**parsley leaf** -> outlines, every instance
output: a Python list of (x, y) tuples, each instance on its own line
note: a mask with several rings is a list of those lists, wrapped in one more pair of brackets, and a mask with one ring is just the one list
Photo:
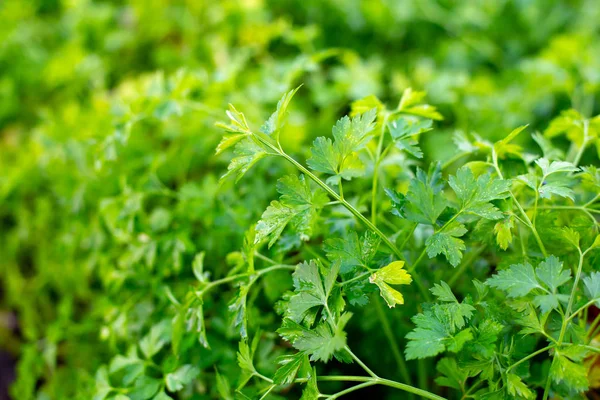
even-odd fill
[(351, 231), (343, 238), (326, 239), (324, 249), (328, 258), (333, 262), (339, 261), (341, 265), (340, 273), (348, 273), (353, 271), (354, 267), (361, 266), (365, 268), (369, 268), (369, 264), (375, 256), (380, 242), (380, 238), (369, 230), (359, 239), (358, 235), (355, 231)]
[(279, 201), (272, 201), (265, 211), (256, 225), (256, 231), (255, 244), (267, 238), (269, 247), (274, 244), (288, 225), (299, 235), (300, 239), (305, 241), (309, 239), (320, 211), (328, 201), (328, 197), (322, 189), (312, 189), (309, 183), (303, 176), (289, 175), (278, 180), (277, 189), (281, 195)]
[(509, 196), (510, 185), (510, 181), (502, 180), (493, 178), (488, 174), (481, 175), (476, 179), (469, 167), (462, 167), (457, 171), (456, 175), (449, 178), (449, 184), (457, 195), (459, 202), (461, 212), (474, 214), (487, 219), (496, 220), (502, 218), (502, 214), (499, 209), (489, 202), (493, 200), (503, 199)]
[(453, 222), (442, 231), (440, 231), (429, 237), (426, 242), (426, 250), (429, 257), (432, 258), (439, 254), (443, 254), (453, 267), (457, 267), (462, 258), (462, 253), (466, 248), (463, 240), (458, 238), (463, 236), (467, 231), (464, 225), (457, 222)]
[(417, 167), (416, 178), (411, 180), (406, 196), (403, 195), (391, 189), (385, 191), (392, 202), (394, 214), (414, 222), (432, 225), (435, 225), (437, 220), (446, 207), (446, 201), (441, 194), (443, 187), (440, 164), (430, 166), (428, 173)]
[(346, 116), (339, 120), (333, 128), (333, 133), (334, 141), (328, 138), (320, 137), (315, 140), (311, 149), (312, 156), (307, 161), (308, 166), (313, 170), (331, 175), (326, 181), (330, 184), (338, 184), (341, 178), (348, 180), (360, 176), (364, 173), (364, 165), (360, 160), (357, 152), (365, 147), (368, 142), (371, 138), (371, 133), (375, 126), (374, 122), (377, 114), (377, 110), (373, 109), (352, 118)]

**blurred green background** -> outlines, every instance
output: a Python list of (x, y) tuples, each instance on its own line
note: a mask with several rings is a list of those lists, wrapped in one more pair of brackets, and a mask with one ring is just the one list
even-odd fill
[[(529, 123), (531, 132), (545, 128), (552, 117), (573, 106), (587, 118), (600, 112), (600, 3), (596, 0), (481, 0), (476, 2), (441, 0), (248, 0), (244, 1), (150, 0), (110, 1), (72, 0), (3, 0), (0, 4), (0, 340), (2, 371), (0, 398), (6, 398), (10, 377), (12, 399), (117, 399), (114, 394), (102, 397), (98, 371), (178, 313), (164, 290), (180, 295), (194, 280), (190, 266), (195, 255), (204, 250), (206, 270), (222, 278), (236, 261), (244, 232), (275, 196), (275, 181), (287, 168), (275, 162), (265, 162), (239, 184), (217, 182), (226, 168), (227, 158), (213, 155), (222, 133), (214, 126), (231, 102), (253, 122), (266, 119), (284, 92), (303, 83), (293, 103), (283, 137), (288, 152), (303, 158), (313, 137), (329, 133), (334, 120), (348, 112), (351, 101), (373, 94), (393, 106), (407, 87), (428, 91), (428, 102), (438, 107), (446, 119), (422, 143), (430, 160), (445, 160), (454, 153), (451, 134), (459, 129), (496, 140), (518, 125)], [(194, 331), (183, 336), (181, 358), (164, 355), (163, 365), (192, 363), (201, 369), (192, 389), (171, 394), (174, 398), (219, 399), (214, 366), (225, 376), (234, 380), (238, 372), (235, 360), (237, 337), (227, 321), (227, 294), (218, 292), (204, 304), (212, 350), (201, 349)], [(263, 308), (268, 311), (289, 285), (289, 277), (275, 275), (264, 283)], [(278, 326), (275, 313), (259, 313), (260, 301), (252, 315), (264, 325)], [(376, 348), (377, 336), (357, 332), (363, 346)], [(267, 370), (280, 350), (274, 348), (258, 360)], [(370, 331), (367, 315), (360, 330)]]

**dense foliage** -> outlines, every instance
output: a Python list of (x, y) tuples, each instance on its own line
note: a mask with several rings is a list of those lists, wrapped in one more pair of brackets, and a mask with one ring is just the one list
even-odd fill
[(177, 1), (5, 0), (0, 7), (0, 348), (17, 361), (9, 393), (13, 399), (308, 399), (346, 397), (459, 399), (582, 398), (600, 386), (600, 111), (600, 4), (596, 1), (502, 1), (459, 2), (439, 0), (374, 1)]

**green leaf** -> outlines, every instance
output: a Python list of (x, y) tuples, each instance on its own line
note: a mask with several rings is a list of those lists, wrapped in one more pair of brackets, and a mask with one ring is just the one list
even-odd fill
[(230, 162), (227, 173), (226, 173), (220, 178), (223, 180), (231, 176), (235, 176), (236, 177), (235, 181), (238, 182), (253, 165), (269, 154), (269, 153), (251, 139), (247, 138), (240, 141), (235, 145), (234, 152), (236, 156)]
[(496, 351), (496, 343), (500, 334), (504, 328), (502, 324), (491, 319), (484, 319), (474, 330), (474, 338), (468, 345), (468, 350), (484, 359), (491, 359), (494, 355)]
[(507, 373), (506, 380), (507, 390), (510, 395), (515, 396), (520, 398), (531, 399), (535, 399), (535, 393), (529, 389), (525, 383), (521, 379), (519, 376), (513, 373)]
[(307, 359), (306, 354), (302, 352), (297, 353), (292, 355), (284, 355), (277, 358), (277, 362), (280, 366), (277, 370), (274, 375), (273, 380), (275, 384), (282, 385), (291, 384), (294, 380), (303, 363), (308, 363)]
[(426, 242), (426, 250), (429, 258), (433, 258), (439, 254), (443, 254), (450, 263), (451, 265), (455, 267), (459, 265), (462, 258), (462, 253), (466, 248), (463, 240), (459, 239), (462, 236), (467, 232), (465, 226), (456, 222), (454, 222), (441, 231), (436, 233), (428, 238)]
[(434, 305), (431, 310), (424, 311), (411, 318), (417, 327), (406, 336), (409, 341), (406, 348), (406, 357), (408, 360), (415, 359), (420, 359), (434, 356), (446, 350), (457, 352), (461, 350), (465, 343), (473, 338), (470, 328), (457, 333), (450, 319), (450, 311), (443, 306), (438, 305)]
[(533, 267), (528, 263), (518, 264), (513, 265), (508, 269), (500, 271), (485, 282), (489, 286), (505, 291), (509, 297), (521, 297), (526, 295), (535, 288), (543, 288), (536, 279)]
[(233, 400), (234, 398), (231, 394), (231, 387), (229, 382), (227, 378), (219, 373), (215, 368), (216, 382), (217, 390), (221, 398), (225, 400)]
[(355, 177), (360, 176), (364, 173), (364, 166), (358, 157), (358, 151), (364, 148), (371, 139), (371, 133), (375, 126), (374, 122), (377, 114), (377, 110), (373, 109), (350, 119), (347, 115), (337, 122), (333, 128), (333, 132), (334, 142), (321, 136), (314, 141), (311, 151), (312, 156), (307, 161), (308, 166), (315, 171), (322, 172), (333, 176), (327, 179), (327, 183), (332, 184), (338, 184), (341, 178), (349, 180)]
[(259, 130), (263, 133), (274, 137), (277, 142), (279, 139), (279, 134), (281, 129), (284, 125), (287, 112), (287, 108), (295, 93), (299, 90), (301, 86), (300, 86), (283, 95), (283, 96), (278, 102), (276, 110), (270, 117), (263, 125)]
[(249, 284), (241, 284), (235, 296), (231, 301), (229, 305), (228, 309), (233, 315), (233, 326), (239, 329), (239, 332), (242, 339), (246, 339), (248, 336), (246, 311), (247, 313), (247, 297), (249, 289)]
[(176, 392), (182, 390), (185, 386), (190, 384), (200, 373), (199, 369), (191, 365), (187, 364), (180, 367), (175, 371), (166, 375), (165, 378), (166, 387), (172, 392)]
[(587, 370), (585, 366), (580, 363), (576, 363), (572, 361), (564, 355), (557, 353), (555, 355), (550, 368), (550, 375), (555, 383), (563, 383), (573, 390), (580, 392), (587, 390), (589, 386), (589, 382), (587, 376)]
[(420, 91), (413, 91), (412, 88), (407, 88), (403, 93), (402, 97), (398, 106), (397, 110), (403, 113), (411, 114), (417, 116), (428, 118), (435, 120), (442, 120), (443, 118), (441, 114), (437, 111), (435, 107), (428, 104), (421, 104), (426, 95), (426, 92)]
[(568, 296), (557, 293), (557, 288), (570, 280), (570, 271), (562, 269), (563, 264), (554, 256), (549, 256), (536, 268), (534, 273), (533, 267), (529, 263), (512, 265), (509, 269), (501, 271), (486, 281), (487, 285), (506, 291), (509, 297), (522, 297), (527, 295), (532, 291), (536, 289), (542, 290), (543, 294), (536, 294), (533, 300), (534, 304), (540, 308), (544, 314), (553, 309), (558, 308), (560, 301), (568, 301)]
[(416, 178), (411, 180), (406, 196), (403, 195), (391, 189), (385, 191), (392, 201), (393, 208), (393, 213), (396, 215), (414, 222), (432, 225), (436, 224), (437, 220), (446, 207), (446, 200), (440, 194), (443, 188), (443, 183), (441, 173), (441, 167), (439, 164), (431, 165), (427, 174), (422, 170), (417, 167)]
[(431, 130), (432, 123), (432, 119), (420, 119), (415, 117), (403, 116), (389, 123), (390, 134), (397, 148), (408, 152), (418, 158), (423, 158), (423, 153), (419, 147), (415, 136)]
[(228, 117), (230, 122), (229, 124), (221, 123), (220, 122), (216, 124), (219, 127), (228, 131), (236, 133), (248, 134), (250, 133), (250, 129), (245, 118), (244, 114), (240, 112), (231, 104), (229, 104), (229, 108), (226, 112), (227, 117)]
[(582, 144), (584, 135), (583, 126), (584, 117), (578, 112), (575, 110), (572, 109), (561, 112), (560, 116), (553, 119), (547, 129), (544, 131), (544, 135), (549, 138), (552, 138), (565, 133), (567, 137), (578, 145)]
[(496, 223), (494, 227), (494, 232), (496, 236), (496, 241), (498, 245), (502, 250), (506, 250), (512, 242), (513, 237), (512, 234), (512, 230), (514, 227), (513, 217), (508, 217)]
[(328, 201), (327, 195), (320, 189), (313, 190), (303, 175), (288, 175), (278, 180), (277, 189), (281, 196), (279, 201), (272, 201), (256, 225), (255, 244), (265, 239), (269, 240), (268, 246), (271, 247), (281, 235), (284, 229), (288, 226), (299, 235), (300, 239), (305, 241), (310, 238), (315, 223), (321, 210)]
[(251, 350), (247, 340), (246, 339), (239, 341), (238, 347), (239, 349), (237, 355), (237, 361), (240, 368), (247, 373), (252, 374), (255, 372), (255, 368), (253, 364), (253, 358)]
[(197, 254), (196, 255), (192, 264), (192, 267), (194, 275), (198, 281), (202, 283), (206, 283), (208, 280), (208, 278), (204, 272), (203, 268), (204, 266), (204, 262), (205, 252), (201, 252)]
[(461, 211), (465, 213), (471, 213), (487, 219), (496, 220), (502, 218), (502, 212), (490, 202), (494, 200), (503, 199), (509, 196), (510, 181), (496, 179), (487, 174), (481, 175), (476, 180), (471, 170), (467, 167), (462, 167), (457, 171), (456, 175), (449, 178), (449, 184), (456, 194), (459, 201)]
[(503, 139), (499, 141), (494, 144), (494, 149), (499, 158), (506, 158), (507, 155), (513, 155), (518, 157), (522, 157), (522, 150), (521, 146), (511, 143), (514, 138), (520, 134), (523, 130), (527, 128), (527, 124), (516, 128), (512, 131)]
[[(173, 398), (168, 395), (163, 391), (161, 391), (155, 396), (154, 396), (152, 400), (173, 400)], [(126, 400), (130, 398), (126, 397), (124, 397), (126, 398), (122, 400)], [(227, 400), (229, 400), (228, 398)]]
[(569, 281), (571, 277), (571, 270), (563, 270), (563, 264), (556, 256), (550, 256), (543, 260), (536, 269), (535, 272), (539, 280), (546, 285), (547, 288), (555, 294), (558, 288), (558, 287)]
[(162, 349), (164, 345), (168, 343), (170, 335), (169, 328), (168, 324), (163, 322), (153, 326), (148, 334), (141, 339), (140, 344), (140, 348), (142, 352), (147, 359), (150, 359)]
[(436, 378), (435, 381), (438, 385), (453, 388), (457, 390), (462, 390), (469, 375), (468, 371), (461, 369), (454, 358), (445, 357), (438, 362), (436, 368), (442, 376)]
[(150, 399), (156, 395), (162, 385), (162, 381), (158, 379), (146, 376), (142, 376), (135, 380), (135, 384), (131, 391), (128, 394), (130, 400), (145, 400)]
[(290, 341), (294, 348), (309, 355), (311, 361), (317, 361), (328, 362), (334, 355), (339, 359), (344, 359), (344, 356), (336, 353), (342, 351), (346, 345), (346, 334), (343, 329), (352, 315), (351, 313), (344, 313), (339, 319), (335, 331), (326, 323), (321, 323), (317, 325), (315, 329), (309, 329), (297, 323), (290, 319), (285, 318), (282, 326), (278, 331), (286, 340)]
[(290, 297), (288, 306), (285, 312), (285, 316), (299, 323), (315, 315), (310, 311), (315, 307), (327, 305), (328, 299), (339, 272), (339, 263), (333, 263), (330, 269), (326, 270), (318, 260), (312, 260), (308, 263), (302, 263), (297, 266), (293, 276), (294, 287), (295, 289), (294, 294)]
[(369, 230), (359, 239), (358, 235), (355, 231), (351, 231), (343, 238), (326, 239), (324, 246), (324, 250), (327, 254), (327, 258), (333, 262), (338, 261), (341, 265), (340, 273), (351, 273), (358, 265), (369, 269), (369, 265), (376, 253), (380, 243), (380, 238)]
[(318, 389), (316, 368), (312, 368), (306, 387), (303, 390), (300, 400), (318, 400), (320, 396), (320, 393)]
[(454, 302), (459, 303), (456, 297), (453, 293), (449, 285), (445, 282), (441, 280), (440, 284), (434, 284), (434, 287), (429, 290), (437, 297), (439, 301), (446, 302)]
[[(541, 198), (550, 198), (554, 194), (563, 197), (567, 197), (573, 200), (573, 191), (568, 187), (572, 182), (565, 173), (577, 172), (579, 169), (569, 162), (561, 161), (553, 161), (551, 162), (544, 158), (535, 161), (536, 163), (542, 170), (542, 177), (540, 181), (541, 183), (537, 189)], [(558, 173), (562, 173), (557, 177), (553, 175)]]
[(439, 301), (450, 303), (444, 305), (448, 318), (448, 320), (452, 326), (458, 329), (462, 329), (467, 321), (472, 317), (475, 308), (469, 304), (460, 303), (452, 292), (451, 288), (445, 282), (441, 281), (440, 284), (434, 284), (434, 287), (429, 290), (437, 297)]
[(596, 271), (587, 276), (583, 278), (583, 282), (585, 287), (585, 292), (588, 300), (596, 300), (596, 306), (600, 306), (600, 272)]

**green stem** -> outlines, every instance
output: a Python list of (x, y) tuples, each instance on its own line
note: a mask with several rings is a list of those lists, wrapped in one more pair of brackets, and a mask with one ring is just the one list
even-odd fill
[(460, 152), (462, 153), (458, 153), (452, 157), (448, 160), (443, 163), (441, 168), (444, 169), (445, 169), (461, 158), (467, 155), (471, 154), (471, 152)]
[(572, 290), (570, 295), (569, 300), (561, 328), (558, 340), (558, 345), (561, 345), (563, 340), (570, 317), (572, 306), (574, 300), (578, 285), (581, 275), (583, 266), (583, 262), (585, 253), (581, 252), (581, 250), (578, 246), (579, 255), (579, 261)]
[[(600, 193), (598, 193), (595, 197), (583, 205), (584, 208), (586, 208), (592, 204), (597, 200), (600, 199)], [(596, 210), (593, 211), (597, 211), (600, 212), (600, 211)]]
[(418, 359), (417, 361), (418, 377), (418, 381), (419, 387), (423, 389), (427, 387), (428, 387), (428, 376), (426, 364), (426, 360), (424, 359)]
[[(547, 252), (543, 243), (535, 227), (531, 221), (523, 208), (512, 191), (509, 191), (511, 197), (525, 220), (529, 226), (531, 230), (544, 257), (547, 257)], [(504, 179), (501, 171), (498, 164), (497, 155), (494, 148), (492, 152), (493, 165), (500, 179)]]
[(365, 382), (352, 387), (341, 391), (337, 393), (327, 397), (327, 399), (332, 400), (340, 397), (344, 395), (363, 388), (371, 386), (377, 385), (377, 382), (372, 380), (372, 381)]
[(371, 377), (376, 378), (380, 378), (365, 364), (352, 352), (348, 346), (345, 346), (345, 350), (350, 354), (351, 358), (365, 370)]
[(266, 398), (269, 394), (276, 386), (277, 385), (272, 384), (263, 395), (259, 400), (262, 400)]
[(583, 130), (584, 136), (582, 144), (577, 153), (573, 162), (573, 165), (576, 166), (578, 165), (585, 150), (587, 146), (589, 138), (588, 136), (589, 126), (589, 119), (588, 121), (587, 119), (583, 121), (584, 125)]
[(598, 299), (593, 299), (595, 300), (591, 300), (572, 313), (567, 319), (567, 322), (574, 318), (576, 316), (581, 312), (591, 305), (595, 303)]
[[(374, 382), (374, 384), (382, 385), (394, 388), (420, 396), (420, 397), (435, 400), (447, 400), (445, 398), (424, 390), (415, 387), (391, 380), (377, 377), (351, 376), (321, 376), (316, 378), (319, 381), (333, 381), (356, 382)], [(299, 378), (294, 380), (294, 382), (299, 383), (307, 382), (308, 378)]]
[(597, 327), (600, 322), (600, 315), (599, 313), (590, 326), (590, 330), (589, 328), (588, 333), (586, 336), (587, 341), (588, 341), (592, 338), (593, 334)]
[(381, 299), (380, 301), (379, 296), (375, 296), (375, 300), (374, 302), (376, 311), (379, 319), (383, 328), (384, 333), (387, 339), (395, 359), (397, 365), (399, 369), (403, 379), (406, 384), (411, 384), (411, 378), (405, 361), (398, 346), (398, 344), (394, 337), (390, 324), (389, 320), (381, 304)]
[(385, 130), (387, 123), (387, 115), (384, 115), (380, 134), (377, 149), (375, 154), (373, 176), (372, 184), (371, 203), (371, 221), (375, 226), (377, 217), (377, 203), (376, 199), (377, 195), (378, 177), (379, 166), (382, 158), (381, 156), (385, 134)]
[(553, 348), (555, 346), (553, 345), (549, 345), (545, 347), (534, 352), (514, 363), (508, 367), (507, 366), (506, 371), (508, 371), (516, 367), (522, 363), (540, 354)]
[(371, 272), (366, 272), (364, 273), (359, 275), (355, 277), (345, 281), (339, 283), (340, 286), (342, 286), (355, 281), (362, 279), (371, 274)]
[(551, 380), (551, 374), (548, 374), (547, 381), (546, 379), (546, 384), (544, 390), (543, 396), (543, 400), (547, 400), (549, 395), (552, 378)]
[(403, 241), (400, 246), (400, 250), (404, 249), (405, 246), (409, 240), (413, 235), (415, 230), (418, 225), (418, 223), (414, 223), (412, 228)]
[(265, 274), (275, 270), (279, 270), (284, 269), (293, 270), (297, 267), (291, 265), (281, 264), (277, 264), (263, 269), (257, 270), (255, 274), (251, 275), (247, 273), (238, 274), (227, 277), (214, 281), (209, 282), (205, 287), (198, 291), (199, 295), (204, 294), (213, 288), (217, 286), (237, 280), (245, 277), (254, 276), (255, 279)]

